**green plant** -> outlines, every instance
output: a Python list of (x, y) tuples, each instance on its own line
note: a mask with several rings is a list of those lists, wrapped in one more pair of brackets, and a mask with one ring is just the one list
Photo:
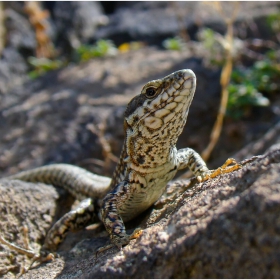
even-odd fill
[(254, 83), (258, 89), (264, 93), (270, 94), (280, 90), (280, 83), (279, 79), (280, 75), (280, 64), (278, 63), (273, 59), (267, 58), (264, 60), (256, 62), (252, 70), (251, 77)]
[(209, 28), (203, 28), (199, 31), (198, 36), (198, 40), (200, 41), (203, 48), (203, 52), (205, 59), (205, 63), (214, 66), (212, 65), (218, 66), (220, 67), (224, 65), (226, 60), (225, 39), (222, 35), (216, 32)]
[(112, 41), (108, 40), (98, 40), (95, 45), (92, 46), (88, 45), (84, 45), (80, 46), (77, 50), (77, 52), (79, 56), (81, 61), (86, 61), (95, 57), (102, 57), (110, 55), (114, 55), (117, 53), (117, 49)]
[(29, 56), (28, 61), (34, 68), (34, 70), (30, 71), (28, 74), (30, 78), (34, 79), (40, 76), (49, 71), (54, 70), (60, 68), (64, 65), (63, 61), (59, 60), (53, 60), (46, 58), (42, 58), (30, 57)]
[(217, 37), (218, 33), (214, 32), (212, 29), (208, 28), (203, 28), (199, 33), (199, 38), (203, 45), (205, 49), (207, 49), (211, 51), (214, 51), (215, 47), (219, 47), (220, 50), (222, 47), (217, 39)]
[(267, 17), (267, 21), (268, 25), (275, 34), (279, 42), (280, 40), (280, 13), (276, 13), (278, 14), (272, 14)]
[(279, 79), (280, 75), (280, 65), (277, 61), (277, 53), (274, 51), (269, 51), (266, 55), (264, 60), (255, 62), (251, 68), (245, 69), (238, 69), (234, 70), (231, 76), (231, 83), (229, 87), (229, 96), (227, 112), (228, 116), (235, 118), (241, 118), (244, 114), (244, 109), (253, 106), (267, 106), (271, 103), (268, 98), (264, 96), (264, 94), (269, 96), (276, 92), (280, 91), (280, 83)]
[(256, 106), (268, 106), (270, 102), (267, 98), (262, 95), (252, 84), (247, 82), (248, 83), (240, 84), (230, 84), (228, 88), (229, 92), (229, 97), (227, 107), (227, 115), (234, 119), (238, 119), (244, 116), (244, 114), (249, 107)]
[(162, 43), (164, 48), (170, 50), (175, 50), (179, 51), (183, 49), (184, 45), (184, 44), (181, 38), (177, 37), (173, 37), (175, 38), (169, 38), (163, 41), (163, 43)]

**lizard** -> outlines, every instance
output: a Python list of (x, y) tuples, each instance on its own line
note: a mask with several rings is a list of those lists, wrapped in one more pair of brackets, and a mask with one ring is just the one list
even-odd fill
[(233, 159), (228, 159), (223, 166), (215, 170), (209, 170), (201, 156), (191, 148), (185, 148), (177, 150), (176, 145), (178, 137), (182, 132), (186, 122), (190, 106), (193, 99), (196, 87), (196, 77), (193, 71), (189, 69), (183, 69), (170, 74), (164, 78), (150, 81), (143, 87), (140, 94), (136, 96), (128, 103), (124, 116), (124, 125), (125, 139), (120, 157), (112, 178), (97, 175), (77, 166), (66, 164), (52, 164), (26, 171), (7, 177), (6, 179), (46, 183), (65, 188), (75, 197), (81, 201), (77, 208), (67, 213), (54, 224), (47, 234), (39, 255), (32, 251), (26, 250), (6, 241), (1, 237), (0, 241), (9, 247), (36, 259), (46, 257), (47, 253), (56, 251), (58, 246), (63, 240), (69, 230), (79, 229), (102, 220), (110, 238), (112, 246), (116, 246), (120, 249), (129, 243), (132, 238), (136, 238), (141, 234), (141, 230), (137, 229), (130, 235), (126, 233), (125, 222), (130, 221), (155, 203), (162, 195), (168, 182), (173, 179), (178, 170), (189, 168), (198, 180), (200, 182), (213, 178), (223, 173), (228, 173), (241, 168)]

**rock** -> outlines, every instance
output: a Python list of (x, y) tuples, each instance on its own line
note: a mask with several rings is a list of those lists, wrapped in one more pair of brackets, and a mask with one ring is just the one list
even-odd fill
[[(183, 30), (184, 34), (192, 40), (197, 40), (197, 33), (200, 28), (207, 27), (212, 29), (220, 33), (224, 34), (226, 30), (225, 22), (222, 13), (215, 9), (216, 5), (202, 2), (152, 2), (144, 1), (129, 3), (127, 7), (125, 4), (120, 4), (115, 7), (114, 13), (108, 15), (109, 23), (105, 26), (100, 27), (97, 31), (94, 37), (97, 39), (104, 38), (108, 38), (114, 41), (118, 45), (128, 41), (143, 41), (151, 45), (162, 46), (162, 42), (165, 38), (178, 36)], [(263, 30), (263, 34), (267, 34), (272, 35), (267, 26), (264, 19), (265, 16), (274, 13), (274, 9), (277, 9), (277, 4), (273, 5), (268, 5), (264, 2), (260, 3), (246, 2), (240, 2), (237, 17), (235, 21), (236, 26), (242, 26), (240, 36), (254, 36), (250, 26), (244, 29), (244, 21), (256, 20), (258, 28)], [(233, 14), (236, 3), (227, 3), (222, 5), (226, 18), (230, 18)]]
[(6, 36), (6, 42), (5, 47), (2, 52), (0, 67), (0, 96), (7, 93), (11, 90), (21, 85), (23, 82), (28, 80), (27, 73), (29, 67), (26, 58), (31, 55), (34, 55), (36, 47), (35, 35), (29, 22), (28, 19), (16, 11), (8, 7), (5, 11), (5, 25), (6, 29), (5, 31), (8, 36)]
[[(39, 249), (37, 242), (43, 239), (47, 231), (51, 224), (53, 219), (57, 219), (56, 203), (59, 197), (59, 192), (55, 190), (52, 186), (48, 186), (43, 184), (32, 184), (19, 181), (8, 181), (4, 180), (0, 182), (0, 221), (1, 235), (7, 240), (11, 242), (16, 242), (17, 245), (24, 247), (24, 233), (23, 226), (28, 227), (28, 235), (31, 247), (37, 250)], [(14, 278), (12, 273), (7, 269), (13, 267), (12, 271), (19, 274), (21, 264), (25, 262), (25, 257), (22, 255), (14, 255), (4, 250), (2, 245), (0, 245), (1, 256), (0, 261), (0, 276), (4, 275), (8, 278)]]
[(251, 157), (257, 154), (261, 154), (265, 152), (269, 147), (275, 143), (279, 143), (280, 141), (280, 122), (279, 122), (270, 129), (260, 138), (252, 143), (249, 144), (244, 147), (236, 153), (235, 153), (234, 157), (238, 162), (246, 157)]
[(8, 92), (13, 88), (21, 85), (23, 81), (27, 80), (26, 72), (27, 72), (28, 67), (24, 59), (23, 58), (15, 49), (11, 48), (5, 48), (2, 52), (2, 57), (0, 65), (0, 95), (4, 94)]
[(127, 7), (123, 7), (116, 10), (115, 13), (109, 16), (109, 24), (98, 29), (95, 36), (97, 38), (111, 38), (117, 45), (127, 41), (136, 40), (144, 41), (153, 44), (158, 43), (159, 37), (162, 39), (167, 36), (171, 36), (175, 30), (178, 31), (178, 24), (177, 19), (173, 12), (168, 14), (167, 9), (170, 3), (166, 3), (157, 5), (146, 3), (135, 3), (135, 5)]
[[(280, 224), (278, 217), (280, 206), (279, 184), (280, 158), (280, 145), (269, 150), (267, 154), (253, 159), (240, 170), (186, 190), (183, 194), (170, 202), (170, 206), (164, 208), (165, 212), (155, 215), (161, 218), (153, 218), (153, 211), (150, 216), (151, 222), (147, 221), (148, 227), (140, 238), (124, 249), (122, 253), (115, 250), (105, 253), (92, 265), (94, 257), (90, 257), (86, 260), (80, 260), (75, 268), (68, 266), (57, 276), (61, 278), (69, 278), (73, 276), (79, 278), (279, 278), (280, 270), (278, 263), (280, 240), (279, 236)], [(181, 187), (186, 187), (188, 182), (181, 182)]]
[[(280, 147), (279, 143), (269, 149), (266, 154), (243, 161), (241, 169), (198, 184), (195, 180), (187, 180), (175, 181), (169, 184), (166, 192), (154, 207), (130, 224), (128, 228), (140, 226), (144, 229), (142, 236), (132, 241), (120, 251), (116, 248), (100, 253), (96, 260), (94, 254), (98, 247), (106, 244), (107, 239), (98, 233), (96, 238), (94, 232), (75, 246), (72, 250), (65, 251), (60, 248), (59, 253), (62, 257), (56, 259), (52, 262), (37, 267), (24, 274), (21, 278), (175, 278), (280, 278), (279, 257), (280, 237), (279, 239), (280, 222), (278, 216), (280, 209), (279, 181), (280, 163)], [(28, 212), (21, 210), (25, 205), (20, 203), (17, 212), (28, 216)], [(1, 180), (2, 187), (7, 187), (10, 182)], [(19, 186), (33, 185), (16, 181)], [(35, 210), (39, 199), (33, 205)]]
[(97, 2), (92, 1), (88, 2), (81, 2), (77, 1), (69, 2), (61, 2), (57, 1), (53, 8), (53, 20), (56, 30), (56, 44), (60, 50), (62, 56), (66, 55), (71, 56), (73, 51), (82, 44), (88, 43), (93, 37), (98, 26), (102, 24), (106, 23), (107, 18), (103, 13), (102, 6)]
[(6, 21), (6, 26), (7, 30), (6, 31), (9, 36), (7, 36), (7, 40), (6, 45), (15, 49), (19, 51), (22, 56), (27, 57), (35, 54), (36, 44), (35, 34), (31, 25), (26, 15), (21, 14), (16, 11), (12, 9), (5, 9)]
[[(208, 6), (204, 3), (194, 2), (180, 2), (176, 3), (162, 2), (135, 2), (101, 3), (92, 1), (88, 2), (49, 2), (44, 2), (40, 5), (50, 11), (51, 17), (47, 19), (49, 26), (47, 33), (51, 39), (58, 54), (57, 59), (61, 61), (78, 61), (76, 50), (81, 44), (91, 44), (99, 39), (112, 39), (118, 45), (130, 41), (142, 41), (148, 44), (152, 44), (162, 47), (162, 41), (168, 37), (178, 36), (182, 32), (192, 40), (193, 45), (197, 39), (197, 32), (203, 27), (209, 27), (220, 33), (225, 33), (225, 25), (219, 13), (214, 9), (215, 5)], [(23, 76), (21, 71), (10, 72), (12, 61), (0, 60), (5, 65), (0, 68), (0, 79), (4, 79), (0, 83), (0, 93), (5, 93), (28, 80), (26, 73), (30, 70), (27, 62), (28, 56), (34, 56), (36, 52), (36, 42), (34, 29), (31, 25), (27, 16), (23, 11), (23, 3), (8, 2), (4, 5), (6, 19), (5, 23), (6, 33), (5, 39), (7, 48), (11, 48), (22, 56), (21, 62), (18, 59), (17, 64), (21, 63), (18, 69), (26, 68)], [(250, 37), (254, 38), (260, 34), (262, 35), (261, 39), (265, 38), (270, 40), (276, 37), (267, 26), (265, 16), (274, 12), (278, 4), (262, 2), (241, 2), (236, 23), (236, 34), (243, 39)], [(225, 4), (229, 17), (232, 13), (233, 5)], [(253, 30), (247, 22), (253, 19), (255, 23)], [(188, 49), (199, 49), (189, 44)], [(109, 13), (108, 18), (105, 14), (104, 9)]]
[[(5, 16), (5, 47), (2, 54), (0, 70), (0, 95), (8, 92), (19, 86), (24, 82), (28, 81), (27, 73), (31, 69), (28, 63), (28, 57), (36, 55), (36, 49), (37, 45), (34, 28), (31, 24), (26, 13), (24, 13), (24, 5), (21, 3), (7, 3), (4, 10)], [(57, 1), (54, 5), (52, 12), (53, 17), (46, 19), (49, 23), (47, 32), (49, 37), (54, 41), (55, 47), (60, 55), (59, 59), (66, 58), (71, 60), (75, 59), (74, 50), (82, 44), (88, 43), (92, 39), (96, 29), (101, 24), (105, 24), (107, 19), (103, 13), (101, 5), (97, 2), (61, 2)], [(11, 58), (11, 53), (13, 54)]]

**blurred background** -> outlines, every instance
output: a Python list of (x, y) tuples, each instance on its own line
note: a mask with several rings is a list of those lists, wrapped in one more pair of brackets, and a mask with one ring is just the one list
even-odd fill
[(52, 163), (62, 162), (78, 165), (100, 174), (111, 176), (119, 155), (123, 141), (123, 114), (127, 104), (133, 96), (140, 93), (142, 86), (150, 80), (160, 78), (180, 69), (190, 68), (197, 74), (198, 84), (186, 127), (178, 143), (178, 148), (191, 147), (200, 152), (212, 168), (222, 164), (230, 155), (239, 160), (265, 151), (269, 144), (253, 145), (257, 140), (273, 129), (280, 119), (280, 66), (279, 62), (280, 12), (278, 2), (211, 2), (139, 1), (39, 2), (19, 2), (0, 2), (0, 175), (4, 176), (26, 169)]

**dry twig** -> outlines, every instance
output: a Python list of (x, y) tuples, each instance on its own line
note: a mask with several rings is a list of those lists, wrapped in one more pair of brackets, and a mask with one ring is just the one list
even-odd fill
[(233, 58), (232, 54), (233, 48), (233, 24), (238, 12), (239, 4), (238, 2), (234, 2), (234, 8), (230, 17), (225, 14), (220, 2), (215, 2), (215, 6), (217, 10), (222, 16), (226, 23), (227, 27), (227, 31), (224, 37), (223, 44), (222, 44), (225, 51), (225, 55), (226, 61), (223, 67), (220, 79), (220, 83), (222, 88), (222, 93), (220, 105), (219, 110), (216, 121), (212, 130), (210, 138), (210, 142), (202, 153), (202, 158), (206, 161), (208, 160), (212, 151), (217, 143), (221, 133), (224, 116), (225, 116), (228, 99), (228, 87), (232, 71)]

